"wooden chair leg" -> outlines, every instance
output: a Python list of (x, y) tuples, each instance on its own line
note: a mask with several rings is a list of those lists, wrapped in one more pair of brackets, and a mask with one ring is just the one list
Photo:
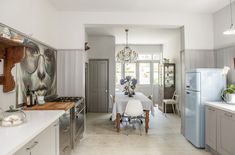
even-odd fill
[(121, 119), (120, 113), (117, 113), (116, 116), (116, 124), (117, 132), (120, 132), (120, 117)]
[(148, 133), (149, 125), (149, 110), (145, 110), (146, 115), (145, 118), (145, 132)]

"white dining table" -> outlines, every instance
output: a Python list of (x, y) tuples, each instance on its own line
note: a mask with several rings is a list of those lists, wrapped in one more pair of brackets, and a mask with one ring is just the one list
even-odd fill
[(116, 92), (115, 95), (115, 102), (113, 106), (112, 115), (112, 120), (117, 122), (117, 129), (119, 132), (120, 128), (120, 115), (124, 113), (126, 106), (129, 100), (133, 100), (133, 99), (141, 101), (143, 108), (146, 113), (145, 117), (146, 117), (145, 126), (146, 126), (146, 130), (148, 129), (149, 113), (150, 111), (151, 113), (151, 115), (154, 116), (154, 108), (152, 100), (151, 100), (142, 93), (140, 92), (136, 92), (134, 96), (133, 94), (133, 97), (129, 97), (128, 95), (124, 95), (124, 92)]

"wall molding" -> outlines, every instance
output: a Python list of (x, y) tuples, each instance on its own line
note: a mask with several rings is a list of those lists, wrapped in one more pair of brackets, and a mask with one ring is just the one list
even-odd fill
[(235, 44), (231, 45), (229, 45), (222, 47), (213, 49), (216, 51), (221, 50), (222, 50), (230, 48), (235, 48)]

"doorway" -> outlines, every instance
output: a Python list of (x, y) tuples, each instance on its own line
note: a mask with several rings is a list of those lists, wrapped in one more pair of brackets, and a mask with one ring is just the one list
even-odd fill
[(108, 101), (109, 93), (109, 72), (108, 74), (109, 66), (109, 60), (105, 59), (90, 59), (89, 61), (89, 65), (88, 69), (89, 75), (88, 79), (89, 83), (88, 90), (88, 112), (101, 113), (107, 113), (108, 111), (109, 99)]

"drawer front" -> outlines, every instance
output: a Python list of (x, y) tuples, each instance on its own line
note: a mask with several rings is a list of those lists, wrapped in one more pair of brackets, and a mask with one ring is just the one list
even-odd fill
[(217, 150), (220, 154), (225, 155), (235, 155), (235, 118), (235, 114), (234, 114), (220, 110), (219, 111), (217, 119)]

